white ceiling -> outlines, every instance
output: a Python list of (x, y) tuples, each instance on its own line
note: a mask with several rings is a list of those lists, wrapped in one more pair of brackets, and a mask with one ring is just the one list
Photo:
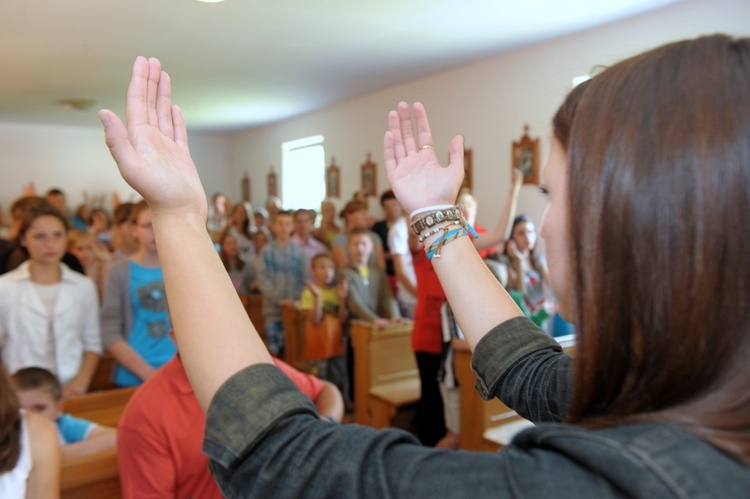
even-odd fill
[(95, 110), (75, 111), (59, 105), (60, 100), (72, 98), (96, 99), (98, 106), (121, 112), (131, 63), (136, 55), (158, 56), (172, 77), (174, 100), (181, 105), (192, 130), (226, 130), (258, 125), (283, 119), (378, 89), (479, 60), (501, 52), (602, 24), (678, 1), (674, 0), (395, 0), (229, 0), (215, 5), (187, 0), (1, 0), (0, 9), (0, 121), (81, 125), (97, 125)]

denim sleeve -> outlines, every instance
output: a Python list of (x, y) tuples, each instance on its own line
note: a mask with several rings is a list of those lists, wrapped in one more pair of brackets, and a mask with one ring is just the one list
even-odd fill
[(248, 367), (228, 380), (216, 394), (208, 411), (203, 451), (211, 459), (210, 468), (225, 497), (265, 497), (282, 498), (319, 497), (413, 497), (485, 497), (511, 495), (501, 455), (452, 451), (438, 451), (421, 446), (412, 435), (401, 430), (379, 430), (357, 425), (336, 425), (318, 418), (312, 405), (277, 368), (269, 365)]
[(480, 340), (475, 349), (472, 360), (472, 369), (477, 376), (476, 389), (485, 400), (494, 396), (524, 417), (534, 422), (561, 422), (566, 418), (572, 402), (574, 382), (572, 357), (562, 352), (561, 346), (526, 317), (516, 317), (495, 327)]

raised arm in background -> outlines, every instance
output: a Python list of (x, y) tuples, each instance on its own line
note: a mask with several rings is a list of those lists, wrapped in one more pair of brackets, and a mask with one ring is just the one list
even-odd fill
[(509, 238), (508, 228), (512, 226), (512, 222), (515, 216), (518, 197), (523, 180), (523, 173), (515, 167), (512, 172), (512, 176), (508, 194), (497, 224), (494, 229), (478, 238), (472, 240), (474, 247), (478, 250), (483, 250), (495, 246)]

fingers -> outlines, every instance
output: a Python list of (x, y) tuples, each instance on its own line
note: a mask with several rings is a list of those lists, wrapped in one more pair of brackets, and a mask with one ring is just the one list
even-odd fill
[[(397, 107), (399, 120), (400, 120), (400, 130), (403, 144), (406, 154), (417, 151), (417, 147), (416, 140), (414, 136), (411, 118), (411, 113), (408, 104), (405, 102), (400, 102)], [(398, 137), (397, 139), (396, 138), (398, 144)]]
[(398, 111), (391, 111), (388, 116), (389, 124), (389, 130), (393, 139), (392, 144), (393, 155), (394, 155), (396, 161), (398, 161), (406, 156), (406, 151), (404, 147), (400, 121)]
[(148, 83), (149, 67), (148, 60), (141, 56), (138, 56), (134, 63), (127, 92), (126, 107), (126, 119), (129, 127), (133, 127), (148, 124), (147, 99), (146, 95)]
[(149, 58), (148, 61), (149, 71), (147, 81), (147, 95), (146, 93), (147, 102), (148, 124), (152, 126), (159, 126), (156, 104), (161, 74), (161, 65), (159, 60), (155, 58)]
[(104, 126), (105, 136), (105, 140), (111, 154), (118, 166), (124, 177), (126, 177), (124, 170), (129, 166), (135, 164), (137, 160), (134, 149), (128, 138), (127, 132), (121, 120), (112, 112), (108, 110), (101, 110), (98, 114), (100, 120)]
[(185, 120), (181, 110), (178, 105), (172, 105), (171, 110), (173, 129), (174, 134), (173, 137), (176, 143), (185, 149), (188, 147), (188, 139)]
[(173, 123), (173, 112), (171, 102), (171, 83), (169, 75), (165, 72), (161, 72), (158, 83), (156, 99), (156, 107), (155, 109), (157, 117), (159, 129), (165, 135), (173, 139), (175, 135)]
[(417, 132), (417, 139), (420, 147), (434, 146), (429, 124), (424, 106), (420, 103), (416, 102), (413, 107), (416, 120)]
[(390, 171), (396, 167), (396, 161), (394, 147), (394, 135), (390, 130), (385, 132), (383, 143), (383, 149), (385, 165), (386, 171)]

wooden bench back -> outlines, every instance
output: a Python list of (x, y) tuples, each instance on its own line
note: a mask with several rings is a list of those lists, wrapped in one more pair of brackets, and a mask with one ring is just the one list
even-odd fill
[(369, 347), (370, 379), (371, 386), (376, 386), (418, 376), (418, 370), (414, 354), (411, 347), (411, 338), (412, 324), (406, 325), (394, 325), (385, 330), (375, 330), (371, 331)]
[(61, 499), (82, 499), (99, 498), (118, 499), (122, 497), (118, 466), (115, 448), (97, 453), (63, 459), (61, 474)]
[(263, 301), (262, 295), (256, 294), (250, 294), (240, 293), (239, 296), (242, 303), (251, 321), (261, 338), (265, 341), (265, 323), (262, 311)]
[(385, 384), (415, 377), (419, 378), (415, 359), (411, 347), (412, 323), (393, 325), (384, 330), (377, 329), (371, 323), (355, 320), (351, 322), (350, 335), (355, 356), (354, 363), (354, 388), (355, 422), (362, 424), (369, 424), (370, 416), (368, 408), (369, 394), (373, 388)]
[(305, 340), (306, 320), (307, 314), (299, 310), (296, 305), (284, 305), (282, 308), (282, 319), (286, 338), (285, 342), (284, 359), (286, 363), (300, 370), (307, 371), (307, 363), (305, 359), (305, 348), (306, 344)]
[(92, 392), (103, 390), (108, 390), (117, 388), (114, 382), (114, 371), (116, 363), (110, 354), (106, 353), (101, 356), (88, 390)]
[(63, 412), (102, 425), (116, 427), (125, 408), (128, 402), (137, 389), (137, 387), (129, 387), (90, 393), (66, 399), (63, 403)]

